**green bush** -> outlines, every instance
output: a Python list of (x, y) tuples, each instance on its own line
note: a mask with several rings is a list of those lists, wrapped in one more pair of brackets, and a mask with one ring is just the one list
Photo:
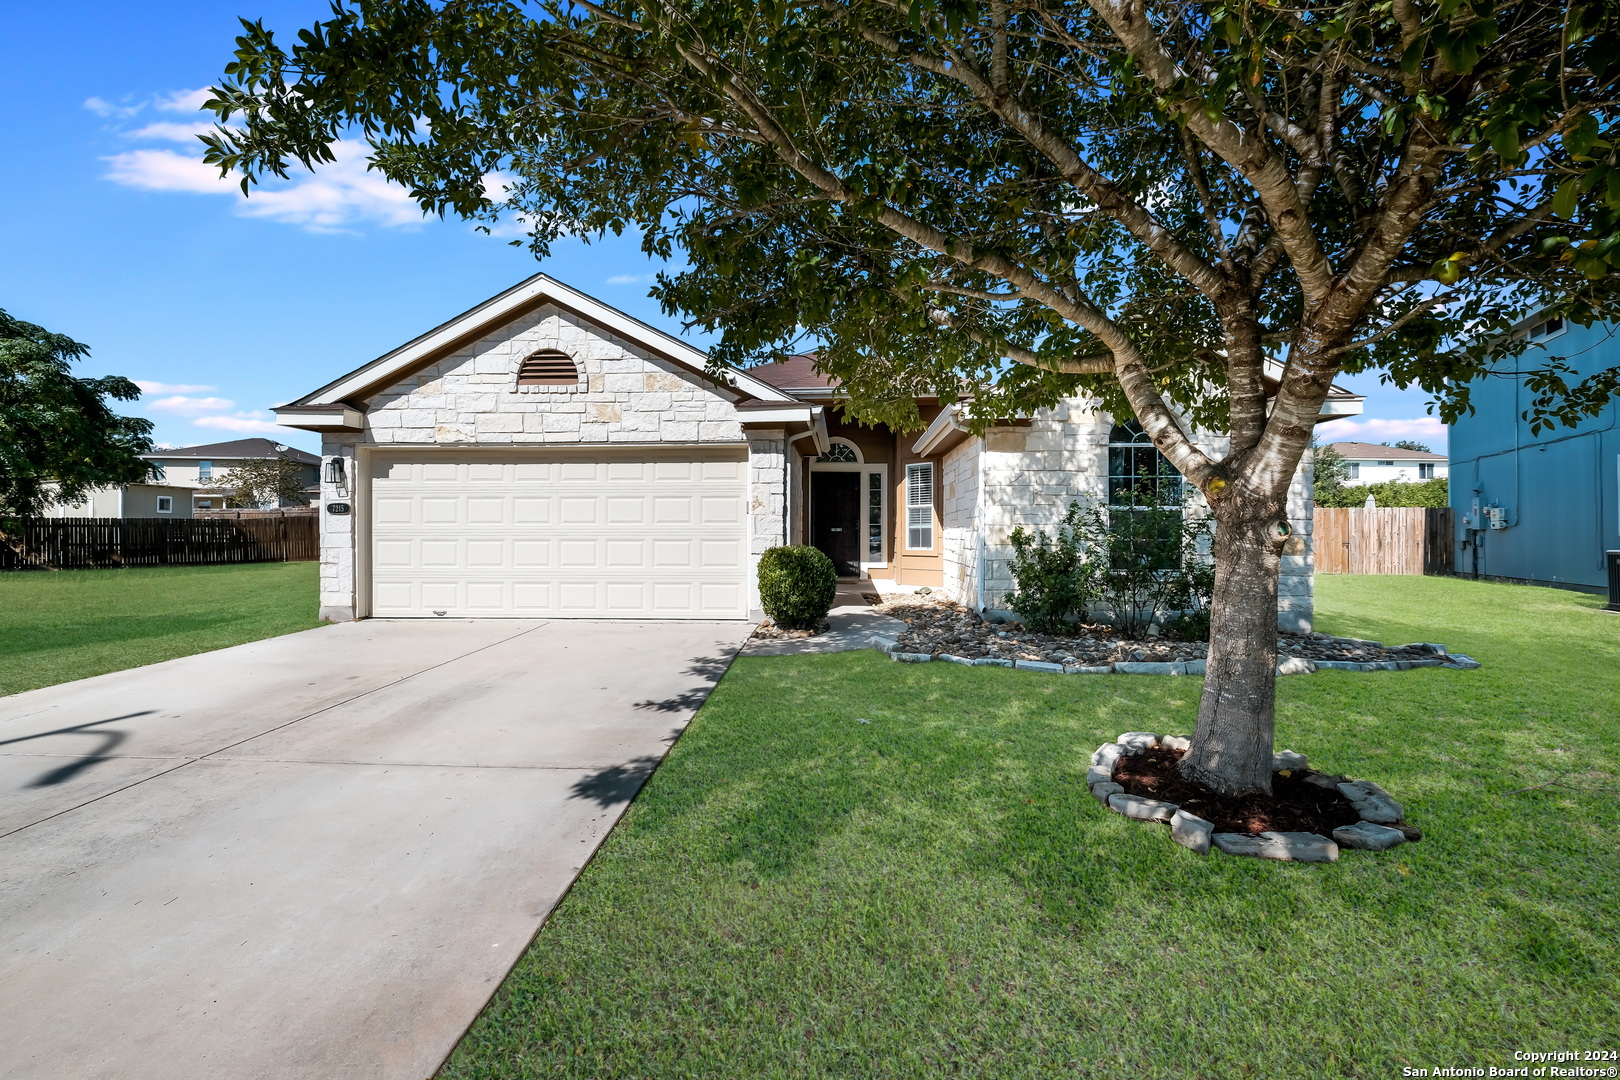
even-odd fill
[(1047, 633), (1071, 633), (1068, 618), (1083, 615), (1093, 602), (1106, 609), (1123, 635), (1136, 640), (1146, 637), (1151, 626), (1178, 613), (1184, 617), (1171, 632), (1186, 636), (1208, 636), (1208, 610), (1213, 591), (1214, 569), (1202, 543), (1210, 533), (1210, 521), (1173, 508), (1131, 505), (1081, 507), (1073, 502), (1052, 536), (1018, 527), (1010, 538), (1015, 551), (1010, 568), (1016, 587), (1005, 602), (1035, 630)]
[(1327, 491), (1318, 487), (1315, 494), (1316, 505), (1324, 507), (1362, 507), (1368, 494), (1374, 495), (1377, 507), (1416, 507), (1441, 508), (1449, 505), (1449, 487), (1446, 477), (1420, 481), (1386, 481), (1355, 486), (1347, 486)]
[(1005, 599), (1006, 606), (1020, 614), (1031, 629), (1046, 634), (1071, 634), (1070, 618), (1083, 615), (1088, 602), (1096, 593), (1096, 566), (1085, 558), (1080, 546), (1081, 509), (1077, 503), (1071, 503), (1064, 520), (1050, 537), (1039, 529), (1027, 530), (1020, 524), (1009, 537), (1015, 551), (1009, 567), (1016, 587)]
[(828, 556), (816, 548), (807, 546), (778, 546), (762, 552), (758, 567), (758, 576), (762, 607), (776, 625), (784, 629), (815, 630), (829, 612), (837, 589), (836, 567)]

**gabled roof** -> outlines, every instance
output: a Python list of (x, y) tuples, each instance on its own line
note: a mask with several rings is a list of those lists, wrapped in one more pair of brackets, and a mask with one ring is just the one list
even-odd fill
[(264, 438), (250, 438), (217, 443), (157, 450), (141, 456), (148, 460), (187, 459), (208, 460), (231, 459), (265, 459), (282, 458), (306, 464), (318, 465), (322, 459), (304, 451)]
[(1346, 441), (1331, 443), (1331, 447), (1347, 460), (1392, 460), (1400, 462), (1444, 462), (1448, 460), (1447, 455), (1363, 442)]
[(298, 421), (290, 426), (329, 427), (334, 424), (316, 422), (324, 412), (347, 418), (360, 402), (426, 366), (487, 335), (518, 318), (546, 306), (556, 306), (622, 338), (732, 394), (736, 400), (792, 401), (791, 396), (745, 372), (732, 373), (719, 383), (707, 373), (708, 355), (675, 337), (543, 274), (537, 274), (311, 393), (276, 409), (281, 422)]

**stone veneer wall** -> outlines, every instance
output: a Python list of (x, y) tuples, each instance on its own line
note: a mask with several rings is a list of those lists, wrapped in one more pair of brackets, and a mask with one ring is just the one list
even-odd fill
[[(984, 608), (1004, 613), (1004, 596), (1015, 587), (1010, 572), (1012, 529), (1020, 524), (1050, 529), (1062, 519), (1071, 501), (1102, 502), (1107, 498), (1108, 442), (1114, 419), (1079, 397), (1035, 414), (1028, 427), (990, 428), (982, 439), (979, 469), (983, 543)], [(1312, 470), (1308, 459), (1302, 466), (1290, 490), (1289, 514), (1295, 535), (1284, 557), (1280, 580), (1279, 628), (1300, 631), (1311, 630), (1313, 574), (1311, 547)], [(1200, 433), (1198, 443), (1211, 455), (1225, 454), (1226, 437)], [(975, 586), (955, 598), (970, 605)], [(947, 591), (952, 582), (947, 552)], [(1194, 509), (1202, 505), (1202, 496), (1195, 496)]]
[(946, 454), (941, 465), (942, 504), (943, 591), (951, 601), (977, 608), (979, 563), (981, 544), (981, 501), (980, 497), (981, 439), (970, 438)]
[[(606, 444), (746, 444), (750, 457), (750, 547), (754, 560), (767, 547), (783, 543), (785, 518), (784, 433), (780, 430), (745, 432), (733, 404), (692, 374), (568, 312), (549, 305), (516, 320), (375, 395), (369, 402), (363, 436), (327, 436), (323, 454), (345, 456), (350, 485), (344, 493), (323, 483), (322, 501), (347, 501), (359, 504), (357, 446), (552, 446)], [(321, 514), (321, 617), (337, 622), (355, 616), (357, 517)], [(515, 375), (522, 358), (547, 347), (572, 355), (582, 374), (578, 385), (517, 388)], [(750, 579), (750, 609), (758, 608), (757, 585)]]

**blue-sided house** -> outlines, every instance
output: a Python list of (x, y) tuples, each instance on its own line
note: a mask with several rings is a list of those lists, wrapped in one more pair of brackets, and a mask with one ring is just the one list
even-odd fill
[(1559, 426), (1534, 435), (1524, 415), (1532, 396), (1518, 371), (1533, 370), (1552, 357), (1561, 357), (1581, 378), (1620, 363), (1620, 340), (1613, 325), (1584, 327), (1539, 314), (1514, 329), (1532, 343), (1517, 359), (1501, 361), (1499, 374), (1479, 381), (1470, 390), (1475, 412), (1458, 420), (1450, 430), (1450, 498), (1457, 530), (1455, 570), (1462, 575), (1516, 580), (1593, 591), (1606, 589), (1605, 551), (1620, 548), (1620, 403), (1611, 401), (1601, 414), (1573, 428)]

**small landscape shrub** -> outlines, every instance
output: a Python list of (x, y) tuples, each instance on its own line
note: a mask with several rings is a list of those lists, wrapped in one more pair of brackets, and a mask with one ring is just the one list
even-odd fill
[(1096, 568), (1084, 555), (1080, 545), (1081, 512), (1078, 503), (1071, 503), (1065, 518), (1050, 537), (1040, 529), (1027, 530), (1020, 524), (1009, 536), (1015, 553), (1009, 567), (1017, 588), (1005, 598), (1007, 606), (1022, 615), (1030, 628), (1040, 633), (1063, 634), (1072, 632), (1069, 618), (1083, 615), (1088, 602), (1097, 593)]
[(1180, 509), (1137, 505), (1081, 507), (1073, 502), (1053, 536), (1019, 527), (1011, 536), (1015, 554), (1010, 567), (1016, 588), (1007, 598), (1008, 606), (1021, 614), (1032, 628), (1047, 633), (1067, 633), (1069, 616), (1083, 616), (1093, 601), (1108, 610), (1121, 633), (1132, 639), (1146, 638), (1149, 627), (1175, 613), (1187, 620), (1165, 629), (1180, 636), (1208, 638), (1208, 607), (1213, 589), (1214, 569), (1201, 549), (1210, 529), (1208, 520), (1194, 517)]
[(774, 622), (783, 629), (815, 630), (829, 612), (837, 589), (837, 570), (830, 558), (818, 549), (808, 546), (781, 546), (767, 549), (760, 557), (758, 575), (762, 607)]

